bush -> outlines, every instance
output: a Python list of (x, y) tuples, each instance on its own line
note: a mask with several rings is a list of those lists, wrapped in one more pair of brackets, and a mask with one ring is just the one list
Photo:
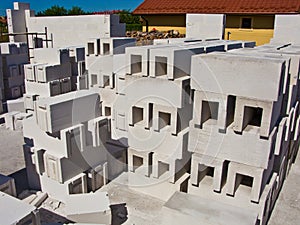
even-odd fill
[(142, 24), (126, 24), (126, 31), (142, 31)]

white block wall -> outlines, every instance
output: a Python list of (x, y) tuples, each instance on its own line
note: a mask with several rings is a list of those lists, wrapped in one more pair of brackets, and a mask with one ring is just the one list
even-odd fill
[(222, 39), (224, 34), (225, 26), (225, 15), (223, 14), (187, 14), (186, 17), (186, 37), (189, 38), (198, 38), (203, 40), (208, 39)]

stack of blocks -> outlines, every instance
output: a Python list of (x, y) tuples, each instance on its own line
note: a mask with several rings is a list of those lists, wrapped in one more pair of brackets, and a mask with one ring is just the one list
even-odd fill
[(81, 89), (87, 89), (85, 70), (84, 49), (83, 47), (71, 47), (60, 49), (53, 48), (45, 49), (35, 49), (35, 57), (31, 60), (31, 64), (25, 65), (25, 84), (26, 88), (25, 103), (25, 107), (26, 111), (34, 109), (34, 101), (38, 98), (42, 98), (54, 96), (62, 94)]
[[(65, 79), (62, 74), (72, 75), (80, 57), (76, 56), (72, 67), (69, 50), (47, 50), (57, 52), (55, 60), (47, 64), (30, 64), (26, 73), (28, 95), (40, 95), (34, 101), (33, 116), (24, 121), (25, 151), (27, 159), (27, 172), (32, 175), (29, 182), (32, 187), (39, 187), (53, 197), (67, 203), (74, 194), (100, 190), (108, 182), (113, 180), (126, 185), (135, 190), (160, 199), (166, 202), (164, 210), (181, 199), (177, 191), (188, 193), (186, 199), (204, 199), (216, 202), (216, 205), (227, 205), (249, 210), (253, 224), (266, 224), (268, 218), (290, 166), (295, 158), (299, 144), (299, 68), (300, 56), (298, 46), (286, 46), (270, 45), (254, 48), (254, 43), (238, 41), (177, 41), (173, 44), (132, 47), (135, 41), (131, 38), (89, 39), (85, 49), (87, 75), (83, 74), (87, 89), (68, 93), (59, 92), (55, 94), (38, 92), (38, 85), (48, 85), (54, 80)], [(34, 63), (41, 63), (37, 52)], [(57, 65), (60, 71), (52, 73)], [(27, 71), (34, 71), (33, 75)]]
[[(28, 53), (27, 44), (23, 43), (1, 43), (0, 46), (0, 91), (1, 89), (0, 95), (0, 99), (4, 101), (5, 100), (18, 98), (22, 96), (25, 91), (24, 86), (24, 65), (28, 63), (29, 61)], [(2, 111), (2, 104), (0, 105), (0, 111)]]
[(281, 49), (277, 46), (264, 46), (252, 49), (240, 49), (225, 53), (213, 53), (209, 55), (194, 56), (192, 60), (191, 87), (194, 91), (194, 105), (193, 118), (190, 123), (189, 151), (193, 153), (191, 167), (191, 178), (188, 193), (224, 203), (256, 211), (259, 224), (265, 224), (277, 198), (280, 189), (299, 146), (299, 105), (298, 101), (299, 67), (299, 53), (296, 46)]

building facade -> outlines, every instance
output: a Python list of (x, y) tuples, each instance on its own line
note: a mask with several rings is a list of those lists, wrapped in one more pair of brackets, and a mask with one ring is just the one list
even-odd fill
[(225, 15), (223, 39), (230, 40), (241, 40), (256, 41), (257, 45), (269, 43), (274, 34), (274, 27), (275, 15), (282, 14), (299, 14), (300, 4), (298, 0), (284, 1), (273, 1), (269, 0), (265, 1), (252, 0), (250, 1), (240, 0), (236, 1), (230, 0), (225, 0), (221, 2), (216, 0), (210, 1), (205, 0), (195, 1), (181, 1), (177, 0), (173, 1), (160, 1), (146, 0), (135, 9), (133, 13), (142, 17), (144, 21), (143, 31), (150, 30), (154, 28), (161, 31), (170, 30), (177, 30), (181, 33), (186, 33), (187, 19), (187, 14), (223, 14)]

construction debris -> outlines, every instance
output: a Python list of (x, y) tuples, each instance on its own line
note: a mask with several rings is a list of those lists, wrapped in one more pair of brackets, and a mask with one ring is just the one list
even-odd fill
[(159, 39), (178, 38), (184, 38), (185, 36), (185, 34), (179, 34), (181, 33), (177, 30), (161, 31), (154, 29), (149, 32), (135, 31), (127, 31), (126, 34), (127, 37), (132, 37), (136, 38), (137, 42), (137, 45), (148, 45), (153, 43), (151, 42), (155, 39)]

